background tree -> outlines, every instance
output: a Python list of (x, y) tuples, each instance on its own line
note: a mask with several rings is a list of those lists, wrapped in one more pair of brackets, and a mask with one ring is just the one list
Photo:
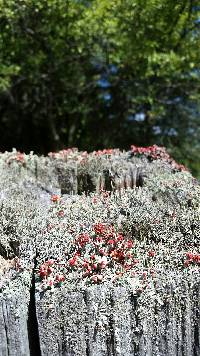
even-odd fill
[(199, 62), (200, 44), (200, 7), (197, 0), (109, 0), (79, 0), (33, 0), (0, 0), (0, 129), (2, 150), (14, 147), (24, 151), (34, 150), (42, 153), (68, 146), (77, 146), (81, 149), (91, 150), (107, 146), (127, 148), (132, 144), (147, 145), (155, 143), (167, 146), (176, 158), (190, 167), (195, 174), (200, 174), (200, 164), (198, 158), (200, 142), (199, 114), (200, 92), (200, 66)]

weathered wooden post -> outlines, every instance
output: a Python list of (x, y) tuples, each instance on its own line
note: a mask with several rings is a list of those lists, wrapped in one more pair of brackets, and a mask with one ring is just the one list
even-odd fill
[(0, 238), (0, 356), (111, 356), (200, 356), (200, 281), (199, 277), (200, 259), (199, 243), (200, 227), (200, 186), (190, 173), (171, 159), (164, 149), (156, 146), (142, 148), (132, 147), (131, 151), (105, 150), (88, 154), (74, 149), (69, 149), (43, 157), (15, 152), (0, 154), (0, 205), (1, 213)]

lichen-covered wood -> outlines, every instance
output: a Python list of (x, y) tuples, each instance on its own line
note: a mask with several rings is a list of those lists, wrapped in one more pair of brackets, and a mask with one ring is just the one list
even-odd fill
[(105, 150), (89, 154), (73, 149), (64, 150), (58, 153), (52, 153), (47, 157), (39, 157), (33, 154), (27, 155), (12, 151), (0, 155), (0, 205), (1, 213), (0, 238), (0, 356), (58, 356), (147, 356), (200, 356), (200, 281), (199, 277), (200, 257), (199, 235), (200, 231), (200, 185), (184, 168), (173, 161), (165, 151), (154, 146), (150, 149), (140, 150), (134, 147), (133, 151)]
[(37, 314), (40, 321), (39, 328), (42, 348), (41, 355), (48, 355), (52, 353), (56, 355), (100, 356), (105, 355), (121, 355), (125, 356), (138, 355), (184, 355), (188, 356), (199, 355), (200, 350), (198, 342), (199, 334), (199, 295), (200, 291), (198, 282), (190, 285), (182, 279), (173, 284), (168, 281), (156, 297), (153, 293), (148, 295), (148, 301), (138, 302), (138, 297), (134, 295), (132, 291), (125, 287), (97, 286), (89, 287), (83, 292), (70, 292), (64, 289), (50, 296), (49, 291), (37, 304)]
[(0, 296), (0, 355), (5, 356), (29, 356), (29, 341), (27, 324), (28, 322), (28, 316), (29, 292), (29, 288), (26, 288), (23, 283), (18, 283), (16, 284), (11, 282), (9, 288), (3, 292)]

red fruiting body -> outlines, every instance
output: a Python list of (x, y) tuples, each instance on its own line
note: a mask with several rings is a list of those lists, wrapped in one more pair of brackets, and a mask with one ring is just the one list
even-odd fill
[(189, 252), (187, 254), (186, 252), (186, 257), (191, 260), (193, 259), (193, 253)]
[(80, 257), (81, 255), (81, 251), (79, 250), (75, 253), (75, 257), (76, 256)]
[(50, 274), (53, 272), (53, 268), (52, 267), (48, 267), (47, 271), (49, 275)]
[(60, 200), (60, 196), (59, 195), (55, 195), (55, 194), (51, 196), (51, 201), (54, 202), (59, 202)]
[(138, 288), (137, 291), (138, 293), (142, 293), (143, 292), (143, 288)]
[(47, 271), (43, 269), (40, 269), (39, 274), (41, 278), (43, 278), (47, 276)]
[[(65, 279), (66, 273), (70, 273), (74, 270), (81, 274), (83, 278), (86, 277), (85, 283), (100, 283), (105, 278), (103, 275), (109, 266), (113, 272), (114, 278), (110, 280), (114, 281), (123, 275), (134, 278), (137, 274), (140, 278), (140, 286), (146, 287), (146, 283), (147, 277), (153, 279), (155, 275), (154, 271), (150, 267), (155, 267), (155, 263), (154, 259), (149, 259), (156, 255), (154, 249), (144, 250), (141, 260), (136, 259), (141, 250), (137, 251), (137, 246), (133, 240), (122, 235), (121, 230), (119, 234), (112, 224), (104, 223), (97, 223), (93, 225), (93, 232), (90, 233), (87, 223), (79, 225), (81, 231), (88, 229), (84, 232), (70, 236), (70, 249), (66, 248), (65, 254), (66, 261), (64, 258), (50, 259), (44, 262), (41, 266), (38, 273), (44, 285), (51, 287), (53, 282), (55, 286), (60, 286)], [(200, 263), (200, 255), (194, 251), (185, 253), (183, 263), (185, 267)], [(65, 223), (62, 224), (67, 231), (76, 232)], [(52, 211), (57, 210), (57, 206), (51, 207)], [(63, 210), (59, 210), (58, 215), (62, 216)], [(49, 228), (55, 227), (57, 225), (49, 225)], [(139, 291), (144, 289), (138, 288)], [(116, 269), (118, 271), (115, 276)], [(152, 249), (155, 246), (151, 245)]]
[(105, 149), (101, 150), (95, 151), (92, 153), (98, 156), (101, 155), (105, 155), (105, 154), (109, 155), (113, 154), (114, 149), (113, 151), (113, 149)]
[(24, 161), (24, 153), (18, 152), (16, 156), (16, 160), (19, 161), (23, 163)]
[(113, 239), (110, 240), (109, 239), (107, 243), (111, 245), (114, 245), (115, 244), (115, 240), (111, 240)]
[(117, 240), (119, 241), (123, 241), (124, 239), (123, 235), (119, 234), (118, 235)]
[(127, 243), (127, 248), (132, 248), (133, 246), (133, 242), (130, 240), (128, 240)]
[(52, 287), (54, 285), (54, 281), (55, 280), (51, 279), (50, 280), (49, 279), (47, 283), (48, 287)]
[(72, 267), (77, 265), (77, 259), (75, 258), (71, 258), (69, 261), (69, 265)]
[(103, 276), (101, 275), (97, 275), (97, 278), (99, 282), (102, 282), (103, 278)]
[(100, 261), (99, 264), (100, 268), (105, 268), (107, 266), (108, 262), (106, 257), (104, 256), (103, 256)]
[(106, 199), (110, 196), (110, 192), (108, 191), (102, 191), (103, 198)]
[(124, 266), (126, 271), (130, 270), (132, 266), (132, 265), (127, 264)]
[(200, 255), (198, 254), (193, 253), (189, 252), (187, 253), (186, 254), (187, 259), (184, 263), (184, 265), (187, 266), (191, 263), (195, 263), (199, 264), (200, 262)]
[(57, 214), (58, 216), (63, 217), (64, 215), (64, 210), (60, 210)]
[(145, 270), (142, 275), (144, 280), (145, 279), (147, 278), (147, 272)]
[(90, 241), (90, 237), (89, 235), (85, 233), (86, 234), (82, 234), (78, 235), (78, 237), (76, 239), (76, 244), (77, 244), (82, 248)]
[(140, 147), (133, 145), (132, 144), (131, 149), (132, 154), (137, 155), (144, 155), (153, 160), (162, 159), (162, 160), (167, 162), (175, 169), (181, 171), (187, 171), (186, 167), (180, 164), (179, 164), (174, 160), (169, 155), (164, 147), (160, 147), (156, 145), (145, 147)]
[(96, 275), (94, 275), (89, 278), (95, 283), (97, 283), (97, 279), (98, 280)]
[(193, 261), (197, 263), (200, 263), (200, 255), (196, 254), (193, 256)]
[(52, 266), (55, 262), (55, 261), (51, 259), (46, 262), (49, 266)]
[(153, 250), (149, 250), (148, 254), (150, 257), (154, 257), (155, 255), (155, 251)]
[(56, 281), (59, 282), (64, 282), (65, 278), (64, 275), (58, 275), (57, 273), (56, 277)]
[(187, 267), (190, 265), (190, 261), (188, 260), (187, 259), (184, 263), (184, 266)]
[(93, 228), (94, 228), (95, 233), (98, 234), (103, 234), (105, 231), (105, 225), (100, 223), (96, 223)]

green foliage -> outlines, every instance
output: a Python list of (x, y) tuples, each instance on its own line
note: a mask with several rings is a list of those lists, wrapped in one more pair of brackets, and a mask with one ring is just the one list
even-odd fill
[(15, 146), (19, 149), (43, 152), (76, 145), (83, 149), (94, 149), (109, 146), (126, 148), (132, 143), (145, 146), (154, 143), (166, 145), (178, 159), (189, 165), (195, 174), (199, 175), (198, 154), (200, 142), (199, 121), (199, 103), (200, 67), (199, 62), (200, 40), (200, 8), (196, 0), (175, 1), (171, 0), (104, 0), (82, 1), (34, 0), (0, 0), (0, 118), (1, 122), (0, 133), (2, 138), (1, 147), (5, 149)]

